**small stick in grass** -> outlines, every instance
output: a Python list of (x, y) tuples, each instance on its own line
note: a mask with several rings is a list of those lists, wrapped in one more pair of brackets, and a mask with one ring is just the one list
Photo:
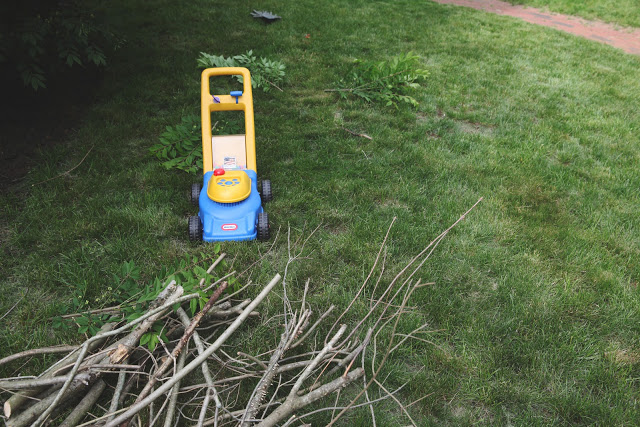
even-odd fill
[(70, 169), (58, 175), (31, 185), (33, 186), (31, 187), (45, 183), (63, 176), (67, 175), (81, 165), (95, 146), (92, 146), (85, 155), (79, 163)]
[(361, 137), (365, 138), (369, 140), (373, 140), (374, 139), (370, 136), (366, 134), (362, 133), (358, 133), (348, 129), (344, 127), (341, 127), (343, 130), (355, 136)]

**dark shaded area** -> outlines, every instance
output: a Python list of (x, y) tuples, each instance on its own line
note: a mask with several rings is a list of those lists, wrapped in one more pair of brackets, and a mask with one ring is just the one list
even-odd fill
[(100, 84), (102, 72), (94, 67), (75, 67), (49, 80), (47, 89), (36, 92), (23, 86), (20, 80), (6, 71), (0, 74), (0, 79), (3, 83), (3, 94), (0, 106), (0, 191), (4, 191), (22, 179), (31, 168), (35, 166), (38, 151), (64, 141), (69, 134), (82, 120), (92, 100), (95, 90)]
[(65, 140), (70, 131), (81, 121), (101, 77), (100, 67), (105, 64), (101, 46), (111, 49), (115, 45), (102, 19), (103, 15), (95, 11), (96, 2), (80, 2), (76, 0), (8, 0), (0, 6), (0, 113), (0, 192), (22, 179), (35, 164), (36, 153), (42, 149)]

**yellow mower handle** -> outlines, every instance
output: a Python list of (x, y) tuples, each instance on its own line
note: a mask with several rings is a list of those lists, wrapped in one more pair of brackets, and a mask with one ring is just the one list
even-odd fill
[[(203, 157), (203, 174), (212, 170), (212, 150), (211, 113), (215, 111), (244, 111), (245, 117), (245, 140), (247, 167), (257, 173), (256, 162), (254, 117), (251, 78), (249, 70), (243, 67), (220, 67), (204, 69), (201, 76), (201, 110)], [(241, 96), (221, 95), (214, 95), (210, 93), (210, 78), (214, 76), (232, 76), (240, 74), (243, 78), (243, 91)]]

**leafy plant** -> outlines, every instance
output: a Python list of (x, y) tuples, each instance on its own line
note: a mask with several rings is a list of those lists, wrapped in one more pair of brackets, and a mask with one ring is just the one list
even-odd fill
[(25, 85), (35, 90), (45, 88), (48, 76), (74, 66), (83, 66), (89, 63), (99, 67), (107, 65), (105, 50), (119, 47), (123, 41), (98, 22), (95, 15), (83, 1), (61, 1), (45, 2), (37, 0), (31, 0), (20, 3), (13, 2), (0, 9), (0, 14), (14, 18), (7, 20), (8, 25), (0, 29), (0, 65), (5, 63), (17, 72)]
[[(118, 273), (113, 275), (113, 284), (105, 289), (99, 296), (92, 298), (87, 297), (87, 283), (79, 284), (69, 305), (65, 308), (67, 313), (74, 313), (70, 316), (77, 327), (78, 334), (95, 335), (106, 322), (118, 322), (124, 319), (131, 321), (143, 315), (148, 308), (148, 304), (155, 299), (168, 282), (173, 280), (184, 289), (185, 294), (197, 293), (201, 296), (190, 301), (191, 316), (203, 308), (213, 290), (205, 292), (199, 286), (201, 280), (210, 283), (222, 277), (228, 266), (224, 259), (212, 273), (208, 273), (200, 264), (212, 258), (201, 252), (200, 257), (185, 257), (170, 268), (163, 268), (155, 278), (146, 284), (140, 282), (140, 268), (132, 261), (124, 262)], [(160, 341), (168, 341), (161, 322), (157, 322), (141, 339), (141, 345), (147, 345), (152, 352)], [(61, 316), (53, 318), (52, 327), (64, 329), (69, 328), (69, 322)], [(239, 284), (236, 278), (232, 277), (227, 280), (233, 289), (237, 289)], [(117, 307), (120, 317), (110, 314), (108, 307)], [(219, 254), (221, 248), (219, 243), (213, 246), (213, 255)]]
[(185, 171), (189, 173), (195, 173), (202, 168), (202, 159), (201, 128), (200, 117), (195, 115), (189, 115), (181, 118), (181, 123), (174, 126), (167, 126), (165, 132), (161, 134), (159, 143), (152, 146), (149, 150), (157, 157), (164, 162), (161, 164), (167, 169), (173, 168)]
[(328, 90), (338, 92), (342, 98), (347, 98), (351, 94), (364, 99), (369, 102), (384, 102), (387, 106), (396, 105), (399, 101), (417, 107), (418, 103), (413, 97), (406, 94), (409, 90), (421, 87), (419, 82), (426, 79), (430, 73), (426, 70), (420, 68), (420, 57), (410, 52), (385, 61), (375, 62), (363, 62), (356, 60), (352, 71), (338, 83), (339, 89)]
[[(161, 134), (159, 143), (152, 146), (150, 150), (158, 159), (163, 160), (162, 165), (167, 169), (178, 169), (190, 173), (195, 173), (202, 168), (201, 120), (199, 116), (193, 115), (189, 115), (181, 118), (181, 123), (175, 126), (167, 126), (165, 132)], [(238, 118), (227, 117), (223, 120), (216, 121), (213, 125), (212, 130), (219, 134), (233, 134), (242, 133), (244, 128), (244, 122)]]
[[(197, 60), (198, 66), (203, 69), (213, 67), (245, 67), (250, 70), (252, 79), (252, 87), (261, 89), (267, 93), (273, 86), (279, 89), (278, 85), (284, 80), (285, 74), (285, 66), (281, 61), (272, 60), (262, 57), (258, 58), (254, 56), (251, 49), (244, 54), (231, 57), (227, 57), (212, 55), (204, 52), (200, 52), (200, 56)], [(243, 76), (233, 76), (238, 82), (243, 83)]]

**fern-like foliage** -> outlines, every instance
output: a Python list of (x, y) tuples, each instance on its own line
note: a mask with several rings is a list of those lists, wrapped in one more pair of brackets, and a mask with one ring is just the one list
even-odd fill
[(174, 126), (167, 126), (165, 132), (161, 134), (158, 144), (153, 145), (150, 150), (154, 155), (162, 161), (162, 165), (167, 169), (179, 169), (191, 173), (195, 173), (202, 168), (202, 153), (200, 117), (195, 115), (182, 116), (181, 123)]
[[(150, 152), (162, 161), (162, 165), (167, 169), (177, 169), (182, 170), (188, 173), (194, 174), (201, 170), (203, 160), (201, 136), (201, 123), (200, 116), (191, 115), (181, 117), (181, 123), (174, 126), (167, 126), (165, 132), (160, 135), (159, 142), (150, 148)], [(214, 123), (212, 129), (217, 134), (225, 135), (238, 134), (244, 132), (244, 121), (240, 117), (232, 118), (228, 117)]]
[[(244, 67), (250, 69), (252, 80), (252, 87), (261, 89), (266, 92), (279, 85), (284, 81), (285, 73), (285, 66), (282, 62), (262, 57), (257, 58), (250, 49), (245, 54), (228, 57), (212, 55), (204, 52), (200, 52), (200, 56), (197, 60), (199, 68), (222, 67)], [(241, 83), (243, 82), (242, 76), (232, 76)]]
[(404, 103), (417, 107), (418, 103), (415, 98), (407, 94), (411, 90), (420, 87), (420, 82), (425, 80), (429, 74), (428, 70), (420, 68), (421, 62), (419, 56), (409, 52), (386, 61), (372, 62), (366, 62), (356, 61), (350, 73), (338, 83), (339, 89), (333, 90), (339, 93), (344, 99), (350, 95), (354, 95), (364, 99), (369, 102), (383, 102), (388, 106)]

